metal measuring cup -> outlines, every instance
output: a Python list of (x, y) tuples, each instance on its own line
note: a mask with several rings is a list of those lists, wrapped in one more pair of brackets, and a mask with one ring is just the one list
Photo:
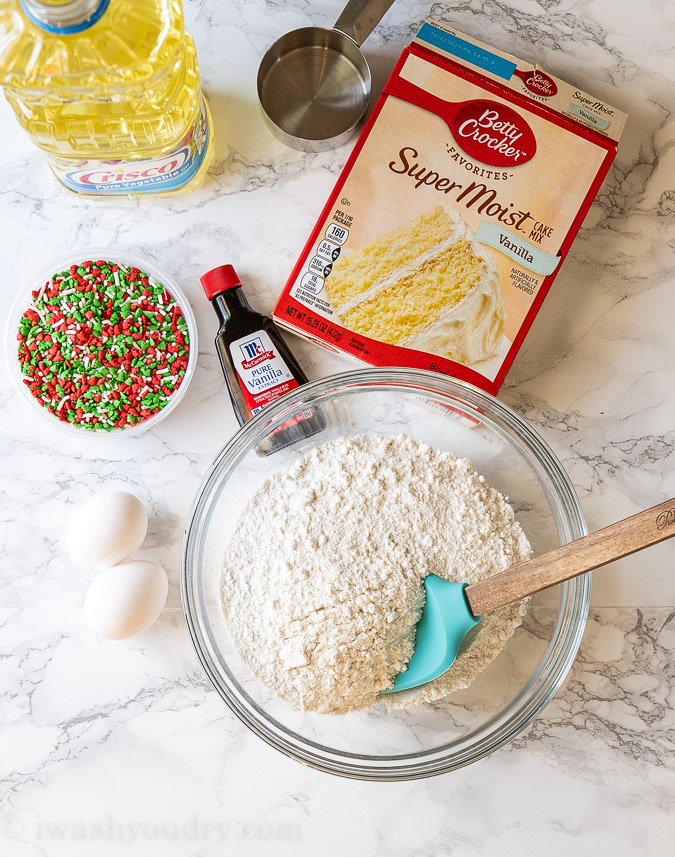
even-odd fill
[(323, 151), (342, 145), (352, 136), (367, 108), (371, 89), (371, 73), (367, 62), (359, 48), (392, 4), (394, 0), (349, 0), (333, 28), (307, 27), (291, 31), (280, 38), (266, 51), (259, 68), (257, 82), (258, 97), (266, 123), (273, 134), (286, 145), (306, 152)]

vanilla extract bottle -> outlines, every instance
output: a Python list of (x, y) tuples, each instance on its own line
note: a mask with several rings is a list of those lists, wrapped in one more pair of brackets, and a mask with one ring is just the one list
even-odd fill
[[(245, 296), (240, 279), (232, 265), (222, 265), (207, 272), (200, 279), (205, 292), (212, 304), (220, 324), (215, 340), (216, 348), (237, 420), (241, 426), (272, 402), (309, 380), (285, 342), (272, 319), (252, 309)], [(292, 416), (257, 445), (256, 450), (262, 455), (267, 455), (324, 429), (326, 424), (322, 414), (314, 406)]]

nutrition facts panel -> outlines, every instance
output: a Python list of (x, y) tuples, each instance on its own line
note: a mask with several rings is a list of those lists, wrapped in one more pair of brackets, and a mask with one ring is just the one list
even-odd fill
[(291, 295), (297, 300), (314, 309), (326, 317), (331, 317), (333, 313), (324, 291), (326, 280), (330, 275), (334, 264), (340, 256), (342, 248), (349, 236), (349, 229), (336, 223), (332, 222), (327, 227), (324, 235), (316, 247), (314, 254), (310, 257), (305, 270), (300, 274), (291, 291)]

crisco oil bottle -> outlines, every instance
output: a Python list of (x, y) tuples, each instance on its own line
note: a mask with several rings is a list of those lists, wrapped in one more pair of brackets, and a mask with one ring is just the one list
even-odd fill
[(97, 196), (161, 193), (180, 190), (204, 177), (212, 151), (211, 119), (202, 91), (194, 43), (184, 28), (181, 0), (0, 0), (0, 83), (21, 124), (46, 155), (57, 178), (72, 191)]

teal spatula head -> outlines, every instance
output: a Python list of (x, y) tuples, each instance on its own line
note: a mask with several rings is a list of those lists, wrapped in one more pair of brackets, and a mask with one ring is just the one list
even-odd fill
[(446, 672), (454, 662), (464, 639), (468, 632), (480, 622), (480, 617), (474, 617), (469, 608), (464, 592), (467, 584), (450, 582), (431, 574), (423, 580), (427, 598), (416, 630), (415, 649), (406, 671), (399, 673), (392, 688), (380, 692), (387, 693), (413, 688), (431, 681)]
[[(482, 614), (522, 599), (539, 591), (595, 569), (675, 535), (675, 497), (596, 532), (514, 565), (470, 586), (469, 598), (476, 613)], [(467, 585), (446, 581), (432, 574), (425, 578), (426, 602), (416, 629), (415, 650), (406, 670), (398, 675), (392, 688), (381, 693), (409, 689), (432, 681), (450, 668), (457, 656), (463, 643), (470, 643), (469, 633), (481, 619), (474, 616), (465, 592)]]

